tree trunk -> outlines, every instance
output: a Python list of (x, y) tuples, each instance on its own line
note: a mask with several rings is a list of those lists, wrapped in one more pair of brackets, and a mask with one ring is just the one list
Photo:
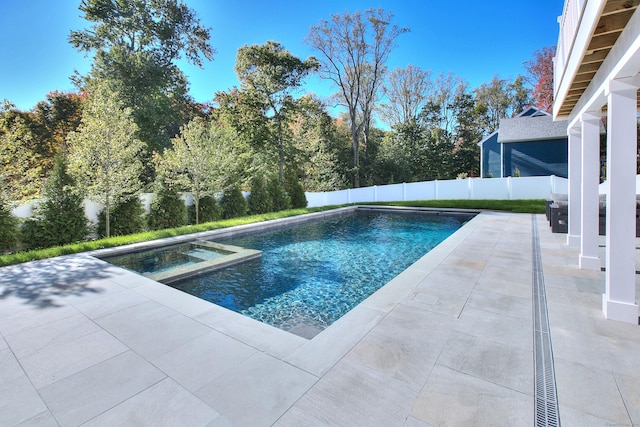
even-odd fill
[(369, 163), (369, 141), (370, 123), (370, 119), (366, 117), (364, 121), (363, 134), (364, 153), (365, 157), (364, 162), (364, 166), (365, 174), (368, 169)]
[(105, 206), (105, 233), (107, 238), (111, 237), (110, 236), (110, 202), (109, 195), (107, 194)]
[(284, 170), (284, 165), (285, 161), (284, 154), (284, 149), (282, 131), (282, 125), (280, 120), (277, 121), (278, 127), (278, 139), (279, 161), (279, 178), (281, 186), (284, 188), (285, 183)]

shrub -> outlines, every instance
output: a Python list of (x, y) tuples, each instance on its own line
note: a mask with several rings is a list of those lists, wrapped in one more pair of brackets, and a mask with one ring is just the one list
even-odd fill
[[(199, 205), (199, 210), (198, 215), (199, 223), (203, 223), (215, 221), (220, 219), (222, 214), (221, 209), (214, 196), (205, 196), (199, 200), (198, 207)], [(188, 207), (188, 224), (195, 224), (195, 204)]]
[(222, 215), (224, 219), (233, 218), (246, 215), (247, 211), (247, 204), (241, 191), (236, 185), (224, 191), (221, 201)]
[(19, 233), (18, 226), (18, 222), (17, 218), (13, 216), (7, 206), (4, 205), (0, 198), (0, 252), (8, 252), (13, 250), (17, 247)]
[(289, 197), (286, 193), (278, 178), (275, 177), (268, 181), (267, 189), (272, 205), (272, 211), (276, 211), (274, 212), (285, 210), (290, 208), (291, 204)]
[(184, 202), (179, 195), (174, 189), (169, 188), (162, 186), (158, 191), (156, 199), (152, 202), (148, 219), (149, 228), (152, 230), (158, 230), (183, 226), (187, 224), (187, 209)]
[(251, 192), (248, 197), (248, 209), (250, 214), (259, 214), (271, 212), (273, 209), (273, 205), (264, 183), (264, 178), (256, 176), (251, 181)]
[[(112, 207), (110, 213), (110, 236), (127, 235), (137, 233), (145, 230), (146, 221), (144, 215), (144, 209), (140, 200), (137, 196), (133, 196), (128, 200)], [(98, 234), (103, 238), (106, 234), (105, 213), (103, 209), (98, 216)]]
[(42, 248), (62, 245), (84, 240), (88, 233), (87, 219), (85, 215), (82, 196), (74, 192), (75, 183), (72, 177), (67, 173), (67, 163), (63, 157), (57, 157), (52, 175), (45, 183), (42, 203), (35, 208), (33, 217), (24, 222), (21, 233), (21, 240), (25, 248)]
[(286, 182), (286, 190), (289, 197), (290, 198), (291, 208), (295, 209), (302, 208), (306, 208), (308, 204), (304, 190), (298, 179), (294, 176), (290, 176)]

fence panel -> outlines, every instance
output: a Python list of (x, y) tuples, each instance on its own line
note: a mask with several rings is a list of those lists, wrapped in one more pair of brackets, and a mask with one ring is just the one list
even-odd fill
[(437, 181), (435, 182), (437, 194), (436, 199), (470, 199), (469, 183), (469, 179), (461, 179), (459, 180), (449, 180)]
[(405, 184), (404, 193), (404, 200), (410, 201), (411, 200), (427, 200), (436, 198), (436, 185), (435, 181), (430, 181), (426, 182), (421, 182), (409, 183)]
[(403, 200), (403, 184), (394, 184), (390, 185), (386, 185), (374, 187), (375, 189), (375, 201), (399, 201)]
[(508, 178), (492, 178), (488, 179), (484, 178), (477, 178), (471, 180), (471, 186), (470, 199), (495, 199), (506, 200), (510, 199), (509, 194)]

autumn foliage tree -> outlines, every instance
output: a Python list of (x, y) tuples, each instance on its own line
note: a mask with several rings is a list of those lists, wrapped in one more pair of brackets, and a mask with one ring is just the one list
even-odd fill
[(528, 81), (533, 88), (533, 92), (532, 96), (535, 106), (547, 112), (551, 112), (553, 103), (553, 59), (556, 53), (556, 46), (545, 47), (534, 52), (534, 58), (530, 61), (524, 63), (527, 74)]

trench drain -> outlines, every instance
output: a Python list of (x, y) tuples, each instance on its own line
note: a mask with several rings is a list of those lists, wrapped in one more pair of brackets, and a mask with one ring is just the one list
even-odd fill
[(558, 406), (551, 339), (549, 327), (546, 298), (538, 231), (536, 217), (532, 214), (532, 247), (533, 255), (532, 260), (533, 303), (534, 340), (535, 402), (535, 426), (560, 426), (560, 420)]

